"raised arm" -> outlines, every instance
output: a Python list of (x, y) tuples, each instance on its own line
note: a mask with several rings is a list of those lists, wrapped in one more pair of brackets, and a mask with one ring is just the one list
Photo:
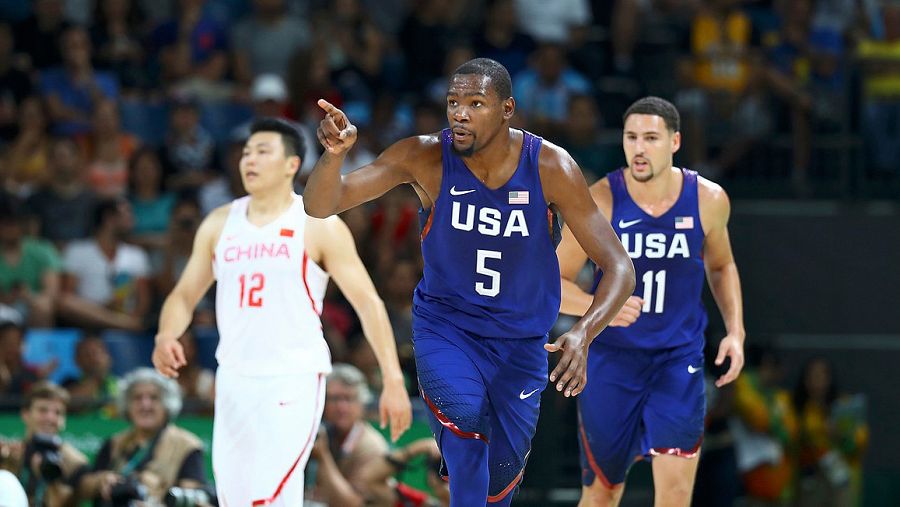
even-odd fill
[(322, 219), (376, 198), (402, 183), (409, 183), (415, 181), (410, 168), (421, 155), (422, 138), (407, 138), (396, 143), (384, 151), (375, 161), (345, 176), (341, 176), (340, 169), (348, 152), (357, 141), (357, 130), (342, 111), (326, 101), (320, 99), (319, 104), (326, 113), (317, 130), (318, 139), (325, 149), (309, 176), (304, 193), (304, 206), (308, 215)]
[(381, 369), (384, 386), (380, 400), (379, 408), (382, 428), (390, 421), (392, 441), (396, 441), (411, 424), (411, 408), (397, 354), (395, 340), (386, 309), (357, 253), (354, 240), (346, 224), (339, 217), (330, 217), (323, 220), (309, 218), (306, 236), (306, 244), (314, 259), (318, 258), (359, 316), (364, 333), (373, 350)]
[(701, 216), (705, 232), (705, 236), (703, 252), (705, 268), (709, 285), (726, 327), (727, 334), (720, 343), (715, 363), (720, 366), (728, 356), (731, 361), (728, 371), (717, 379), (716, 385), (720, 387), (736, 379), (744, 364), (743, 346), (745, 337), (740, 279), (732, 251), (727, 226), (730, 215), (730, 203), (727, 195), (721, 187), (707, 180), (701, 180), (701, 187), (699, 192)]
[(585, 366), (588, 347), (593, 339), (616, 315), (635, 288), (635, 275), (632, 263), (609, 223), (591, 196), (586, 183), (578, 166), (566, 152), (546, 142), (541, 154), (542, 183), (546, 199), (557, 206), (582, 249), (604, 274), (587, 311), (568, 333), (564, 334), (553, 344), (548, 344), (547, 349), (552, 352), (563, 349), (563, 356), (550, 376), (550, 380), (557, 383), (557, 391), (564, 391), (566, 396), (579, 394), (584, 388), (586, 380)]
[(161, 309), (158, 332), (152, 358), (154, 366), (163, 374), (170, 377), (177, 377), (177, 370), (186, 364), (182, 347), (178, 340), (184, 333), (192, 320), (194, 309), (211, 285), (214, 279), (212, 268), (214, 249), (228, 213), (229, 206), (224, 206), (212, 212), (201, 224), (195, 237), (192, 251), (186, 266), (173, 290), (166, 298)]

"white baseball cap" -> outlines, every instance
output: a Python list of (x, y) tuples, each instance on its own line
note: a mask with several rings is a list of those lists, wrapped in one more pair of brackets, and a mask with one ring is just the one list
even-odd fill
[(260, 102), (268, 100), (272, 100), (278, 102), (282, 102), (288, 99), (288, 94), (287, 87), (283, 79), (278, 74), (261, 74), (254, 79), (251, 89), (251, 99), (255, 102)]

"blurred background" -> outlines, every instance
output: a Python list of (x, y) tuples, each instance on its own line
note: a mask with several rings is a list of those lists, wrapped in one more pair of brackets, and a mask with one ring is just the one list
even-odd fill
[[(721, 390), (710, 388), (708, 429), (695, 497), (695, 505), (899, 505), (900, 494), (900, 405), (895, 388), (900, 351), (900, 268), (900, 4), (898, 0), (100, 0), (0, 0), (0, 440), (14, 441), (25, 433), (19, 410), (32, 384), (49, 378), (71, 394), (64, 438), (92, 459), (105, 438), (128, 425), (114, 405), (120, 377), (148, 363), (158, 308), (185, 265), (198, 224), (209, 211), (243, 194), (236, 165), (252, 118), (277, 115), (295, 121), (308, 142), (302, 166), (307, 173), (321, 152), (314, 133), (322, 114), (314, 101), (323, 97), (344, 110), (361, 131), (343, 171), (365, 164), (398, 138), (443, 129), (447, 76), (473, 56), (494, 58), (509, 68), (518, 109), (512, 122), (568, 149), (591, 183), (625, 163), (621, 145), (622, 113), (633, 100), (652, 93), (676, 103), (682, 116), (683, 144), (675, 162), (722, 184), (734, 201), (730, 233), (744, 288), (748, 364), (740, 382)], [(411, 294), (421, 275), (416, 194), (406, 187), (343, 214), (389, 311), (418, 420), (406, 443), (429, 434), (417, 392), (411, 342)], [(580, 490), (575, 403), (548, 391), (518, 505), (575, 505)], [(201, 304), (186, 338), (190, 367), (179, 379), (185, 407), (177, 423), (199, 435), (209, 449), (217, 336), (211, 294)], [(380, 385), (376, 363), (351, 306), (332, 287), (321, 316), (334, 361), (354, 365), (377, 395)], [(638, 463), (632, 471), (624, 505), (649, 505), (653, 494), (647, 465)], [(709, 341), (713, 347), (725, 333), (710, 297)], [(404, 480), (428, 489), (425, 461), (408, 468)], [(330, 503), (316, 487), (316, 459), (308, 471), (312, 505)], [(378, 396), (349, 395), (366, 418)], [(338, 458), (350, 451), (331, 441)], [(572, 323), (561, 320), (555, 333)]]

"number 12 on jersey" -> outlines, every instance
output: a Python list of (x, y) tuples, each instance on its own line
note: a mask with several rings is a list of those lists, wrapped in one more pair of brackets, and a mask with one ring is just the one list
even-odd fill
[[(651, 312), (651, 305), (654, 313), (663, 313), (664, 305), (666, 282), (666, 271), (662, 270), (657, 272), (649, 271), (645, 272), (642, 277), (643, 287), (643, 293), (642, 297), (643, 301), (642, 312), (647, 313)], [(655, 305), (653, 303), (655, 299)]]
[(251, 307), (261, 307), (263, 303), (263, 299), (259, 293), (264, 287), (265, 281), (265, 276), (261, 273), (255, 273), (248, 276), (243, 274), (239, 276), (240, 290), (240, 296), (239, 307), (242, 308), (246, 306)]

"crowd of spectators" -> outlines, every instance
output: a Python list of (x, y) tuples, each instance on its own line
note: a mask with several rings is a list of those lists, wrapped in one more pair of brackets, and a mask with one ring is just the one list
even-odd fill
[[(510, 70), (517, 107), (513, 122), (568, 149), (590, 183), (623, 163), (620, 115), (632, 100), (650, 93), (674, 100), (683, 115), (684, 144), (675, 161), (723, 182), (783, 182), (786, 194), (799, 199), (817, 196), (825, 179), (900, 182), (900, 2), (893, 0), (557, 0), (334, 0), (34, 0), (0, 3), (0, 406), (19, 408), (33, 385), (52, 377), (68, 389), (68, 412), (114, 416), (123, 364), (147, 366), (158, 307), (185, 265), (197, 227), (209, 211), (243, 194), (237, 163), (250, 121), (257, 116), (281, 116), (294, 121), (307, 140), (301, 168), (307, 173), (321, 151), (313, 132), (322, 114), (315, 101), (323, 97), (344, 110), (360, 128), (360, 139), (343, 168), (344, 173), (372, 160), (386, 146), (404, 136), (443, 128), (446, 78), (459, 64), (475, 56), (495, 58)], [(412, 396), (417, 394), (411, 339), (411, 294), (421, 274), (416, 193), (398, 188), (377, 201), (343, 214), (387, 307)], [(178, 380), (187, 412), (208, 415), (212, 411), (215, 325), (211, 294), (196, 311), (193, 328), (182, 338), (190, 364)], [(378, 367), (351, 306), (330, 290), (322, 313), (323, 327), (335, 361), (354, 364), (370, 389), (379, 390)], [(69, 349), (71, 372), (61, 377), (63, 359), (29, 359), (28, 337), (42, 329), (75, 329), (77, 339)], [(317, 444), (317, 456), (328, 455), (327, 445)]]

